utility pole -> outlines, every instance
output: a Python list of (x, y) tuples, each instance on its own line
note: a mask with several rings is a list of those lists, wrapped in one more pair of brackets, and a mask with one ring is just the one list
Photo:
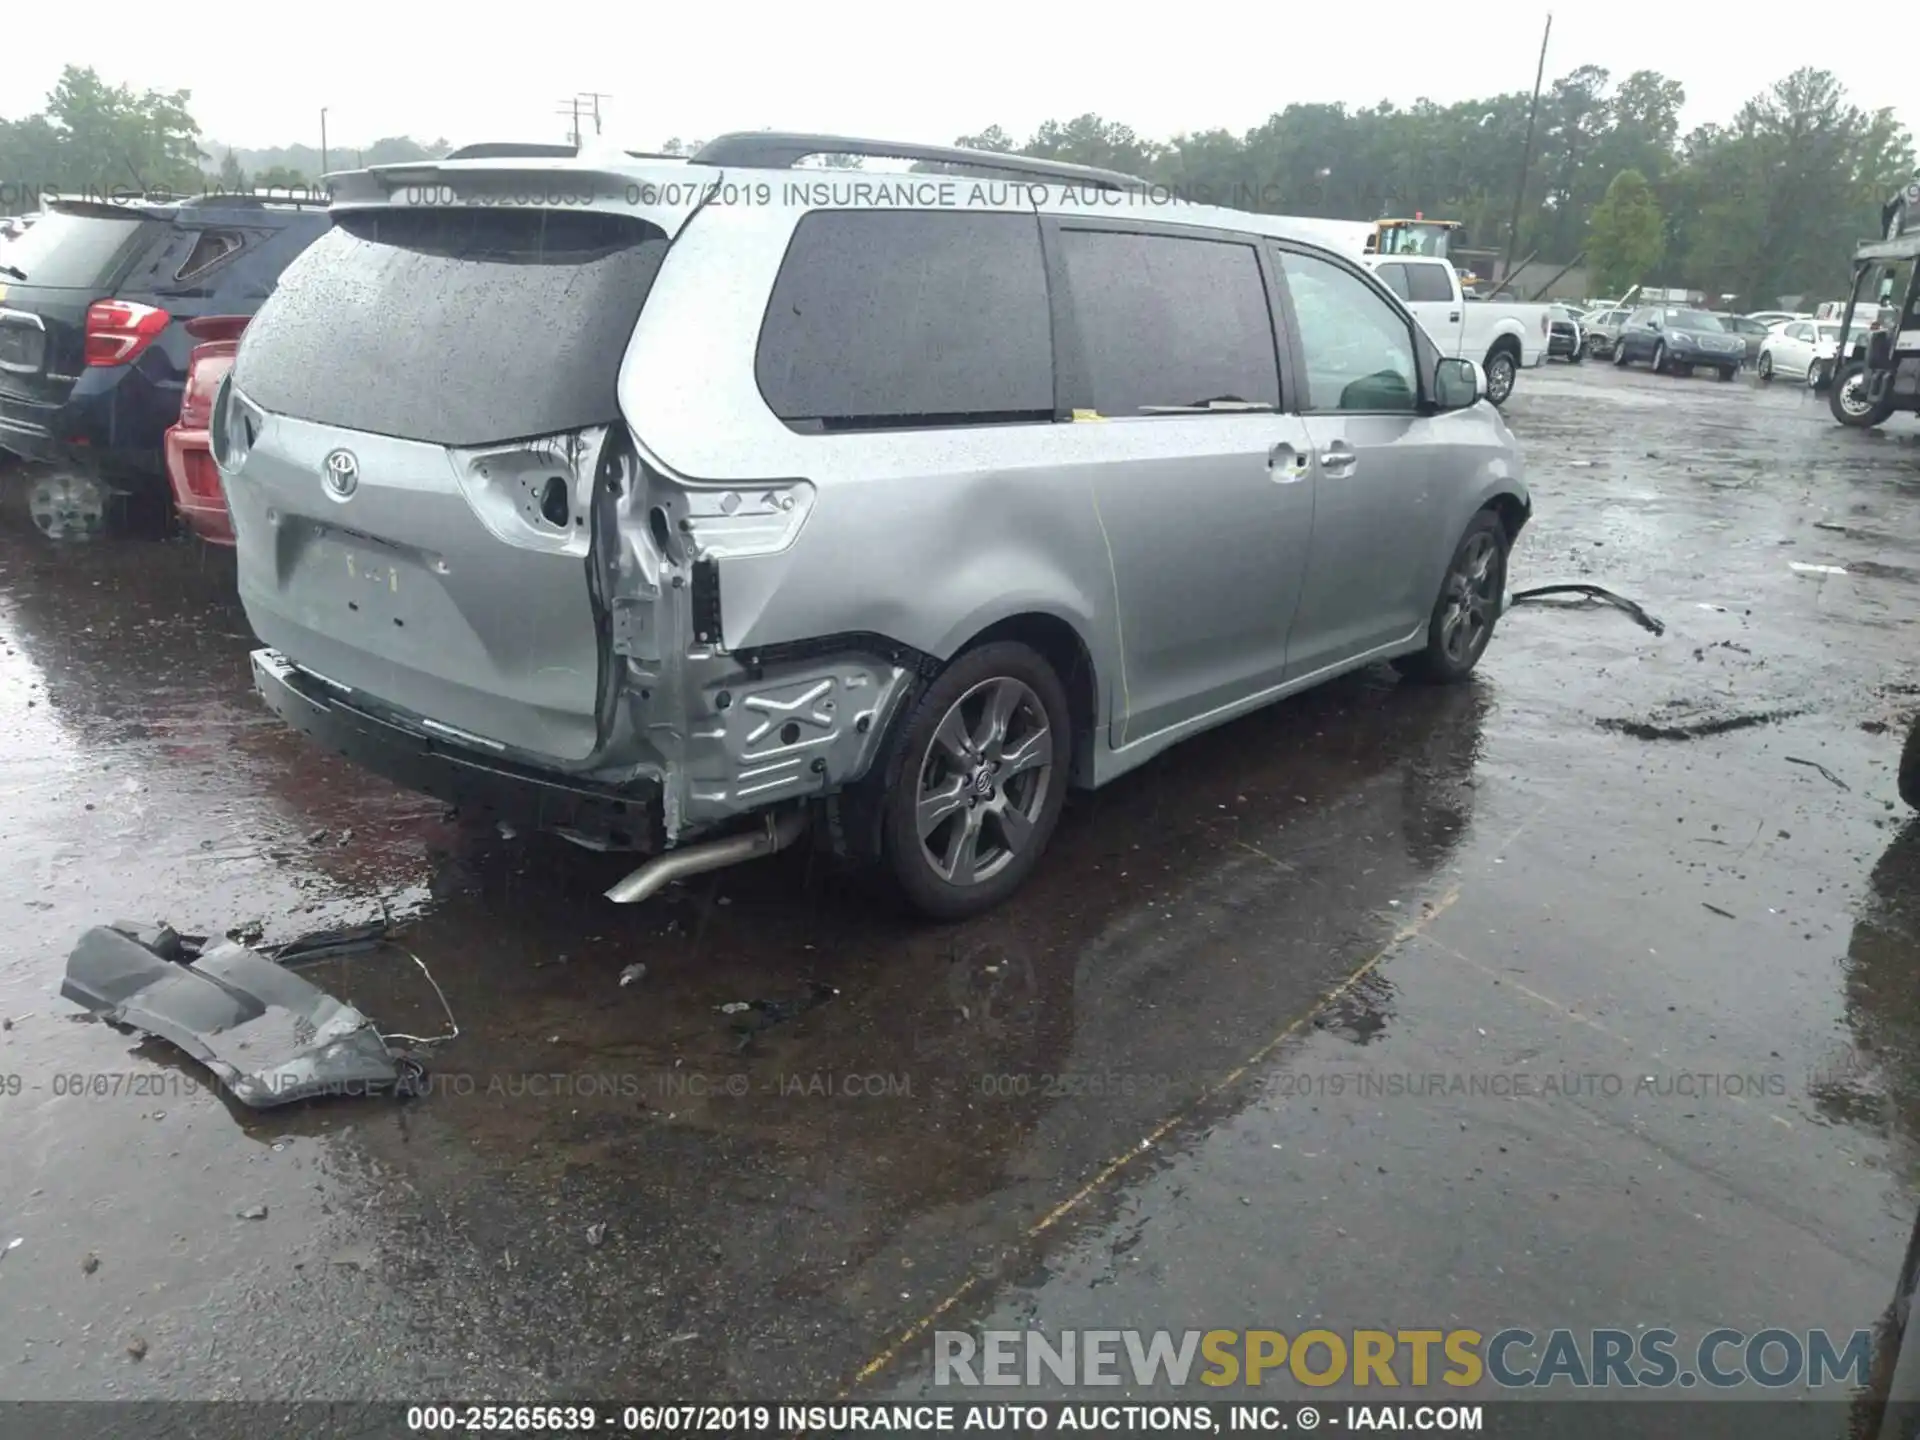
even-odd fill
[(325, 176), (329, 167), (327, 132), (327, 117), (328, 109), (323, 106), (320, 110), (320, 125), (321, 177)]
[(580, 96), (576, 95), (572, 99), (561, 102), (558, 111), (562, 116), (571, 116), (571, 124), (569, 132), (569, 141), (578, 148), (581, 143), (580, 124)]
[(1501, 273), (1497, 284), (1506, 285), (1512, 281), (1511, 263), (1517, 246), (1517, 235), (1530, 166), (1537, 115), (1544, 74), (1544, 66), (1551, 29), (1552, 15), (1548, 12), (1546, 19), (1530, 108), (1522, 159)]
[(579, 98), (583, 100), (590, 100), (592, 104), (592, 116), (596, 137), (602, 133), (602, 120), (600, 100), (614, 98), (610, 95), (599, 92), (582, 92)]

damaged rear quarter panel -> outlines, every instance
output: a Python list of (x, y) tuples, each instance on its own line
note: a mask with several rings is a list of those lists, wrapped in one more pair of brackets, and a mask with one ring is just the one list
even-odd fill
[[(713, 206), (692, 221), (662, 266), (623, 364), (618, 393), (642, 454), (682, 500), (673, 522), (692, 518), (691, 551), (709, 545), (718, 576), (723, 648), (733, 656), (856, 634), (878, 636), (942, 663), (981, 632), (1008, 617), (1042, 613), (1069, 624), (1092, 658), (1100, 723), (1115, 665), (1112, 575), (1083, 470), (1088, 426), (1039, 424), (824, 434), (799, 434), (772, 415), (758, 389), (753, 366), (765, 307), (798, 212), (781, 206)], [(872, 685), (890, 692), (876, 709), (871, 742), (839, 752), (856, 757), (845, 771), (822, 727), (827, 768), (815, 783), (829, 789), (863, 772), (908, 675), (865, 649), (796, 671), (768, 669), (751, 705), (722, 681), (728, 669), (693, 643), (688, 699), (727, 690), (734, 717), (698, 704), (689, 714), (689, 735), (726, 733), (734, 764), (756, 726), (745, 714), (794, 713), (753, 744), (774, 738), (827, 697), (840, 709)], [(791, 535), (777, 539), (772, 517), (755, 540), (745, 519), (771, 490), (795, 497)], [(719, 529), (701, 523), (732, 494), (735, 518)], [(705, 809), (696, 781), (690, 803)]]

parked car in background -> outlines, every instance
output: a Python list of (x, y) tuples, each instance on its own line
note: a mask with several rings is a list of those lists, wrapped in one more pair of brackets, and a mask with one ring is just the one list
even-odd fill
[(1698, 368), (1713, 368), (1723, 382), (1732, 380), (1745, 360), (1746, 347), (1743, 338), (1726, 330), (1712, 313), (1692, 308), (1662, 305), (1637, 309), (1621, 327), (1613, 350), (1613, 361), (1618, 367), (1644, 361), (1657, 373), (1689, 373)]
[(1814, 318), (1807, 312), (1772, 311), (1750, 312), (1745, 318), (1759, 322), (1770, 328), (1781, 323)]
[(185, 330), (197, 343), (191, 352), (179, 419), (165, 434), (165, 457), (176, 509), (187, 529), (206, 542), (231, 547), (233, 534), (221, 480), (212, 456), (209, 429), (214, 401), (220, 385), (232, 367), (241, 336), (250, 320), (244, 316), (203, 316), (185, 323)]
[(1409, 308), (1444, 354), (1477, 361), (1486, 375), (1488, 399), (1498, 407), (1509, 397), (1520, 369), (1538, 367), (1546, 358), (1550, 324), (1548, 305), (1504, 300), (1470, 300), (1462, 294), (1456, 270), (1444, 260), (1403, 257), (1369, 257), (1364, 261)]
[[(1758, 379), (1767, 383), (1777, 376), (1806, 380), (1814, 389), (1823, 388), (1830, 379), (1834, 360), (1839, 348), (1842, 327), (1836, 322), (1804, 320), (1789, 322), (1772, 330), (1764, 341), (1756, 363)], [(1854, 343), (1863, 343), (1873, 327), (1868, 323), (1856, 323), (1851, 332)]]
[[(1099, 787), (1189, 735), (1381, 658), (1426, 681), (1462, 680), (1484, 652), (1503, 603), (1507, 549), (1532, 515), (1521, 458), (1471, 362), (1450, 357), (1364, 265), (1291, 232), (1285, 218), (1145, 198), (1116, 212), (1084, 203), (1090, 185), (1121, 193), (1145, 183), (1108, 172), (984, 152), (765, 132), (709, 141), (693, 163), (776, 197), (755, 207), (703, 207), (705, 187), (654, 161), (527, 154), (377, 168), (334, 177), (334, 229), (295, 263), (252, 323), (214, 409), (213, 440), (236, 532), (238, 593), (256, 635), (255, 678), (269, 706), (322, 745), (459, 805), (656, 857), (607, 892), (629, 903), (682, 876), (784, 848), (824, 811), (843, 854), (876, 867), (923, 913), (953, 919), (1004, 900), (1039, 863), (1069, 786)], [(1023, 174), (1020, 202), (828, 209), (787, 168), (821, 150)], [(954, 525), (965, 525), (967, 564), (952, 564)], [(468, 206), (410, 204), (422, 187)]]
[(0, 308), (0, 442), (31, 463), (22, 471), (34, 522), (49, 537), (88, 535), (105, 525), (111, 499), (160, 513), (169, 498), (164, 432), (179, 419), (192, 339), (185, 322), (203, 315), (251, 315), (271, 291), (283, 268), (329, 227), (324, 204), (265, 203), (247, 196), (211, 196), (168, 203), (54, 202), (48, 215), (8, 247)]
[(1628, 307), (1606, 307), (1592, 310), (1581, 320), (1588, 356), (1605, 359), (1612, 354), (1620, 327), (1632, 312)]
[(1577, 314), (1571, 307), (1556, 303), (1549, 306), (1549, 333), (1548, 356), (1561, 358), (1571, 363), (1581, 363), (1586, 357), (1585, 339), (1581, 322)]
[(1741, 337), (1746, 346), (1744, 364), (1756, 365), (1762, 345), (1772, 328), (1765, 323), (1748, 317), (1728, 313), (1714, 312), (1716, 318), (1727, 331)]

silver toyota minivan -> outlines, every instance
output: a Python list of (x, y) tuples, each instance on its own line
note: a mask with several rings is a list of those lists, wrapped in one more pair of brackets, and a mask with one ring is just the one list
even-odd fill
[[(820, 818), (838, 851), (880, 868), (919, 911), (950, 919), (993, 906), (1028, 878), (1071, 788), (1102, 786), (1182, 739), (1345, 671), (1387, 659), (1418, 680), (1459, 681), (1479, 660), (1502, 608), (1508, 551), (1532, 512), (1518, 451), (1471, 362), (1443, 358), (1401, 304), (1360, 265), (1313, 242), (1310, 223), (1184, 204), (1123, 175), (1011, 156), (828, 136), (723, 136), (688, 161), (504, 145), (335, 177), (333, 229), (288, 269), (246, 334), (213, 424), (263, 697), (320, 744), (464, 808), (653, 857), (607, 894), (631, 902), (679, 876), (782, 848)], [(903, 174), (796, 167), (806, 156), (836, 152), (919, 162)]]

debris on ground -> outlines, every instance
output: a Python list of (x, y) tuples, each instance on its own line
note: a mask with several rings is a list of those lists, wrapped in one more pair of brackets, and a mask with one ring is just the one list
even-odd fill
[(1734, 913), (1708, 902), (1702, 902), (1704, 907), (1713, 913), (1729, 919), (1738, 919)]
[(10, 1241), (2, 1248), (0, 1248), (0, 1259), (4, 1259), (5, 1255), (10, 1253), (24, 1244), (24, 1237), (16, 1237)]
[(1690, 740), (1778, 722), (1805, 713), (1797, 709), (1751, 712), (1719, 716), (1686, 716), (1683, 702), (1669, 702), (1658, 719), (1642, 720), (1619, 718), (1603, 718), (1595, 722), (1603, 729), (1619, 732), (1643, 740)]
[(768, 1029), (791, 1020), (839, 995), (839, 988), (820, 982), (811, 982), (807, 994), (790, 1000), (767, 1000), (757, 999), (747, 1002), (737, 1002), (720, 1007), (721, 1011), (732, 1016), (731, 1027), (741, 1038), (742, 1047), (749, 1044), (756, 1035)]
[(1538, 603), (1551, 597), (1566, 595), (1581, 597), (1574, 601), (1557, 601), (1552, 603), (1577, 605), (1583, 602), (1600, 602), (1622, 610), (1644, 628), (1656, 635), (1664, 634), (1665, 626), (1637, 603), (1596, 585), (1586, 584), (1558, 584), (1533, 588), (1515, 593), (1510, 597), (1512, 604)]
[(1815, 761), (1798, 757), (1788, 756), (1784, 757), (1787, 762), (1813, 769), (1844, 791), (1850, 791), (1850, 786), (1825, 766)]
[(118, 923), (85, 931), (69, 957), (61, 994), (105, 1020), (164, 1039), (207, 1067), (241, 1103), (261, 1109), (326, 1094), (365, 1094), (399, 1087), (404, 1067), (367, 1016), (318, 989), (273, 959), (236, 942), (223, 940), (205, 948), (168, 927)]
[(1844, 567), (1824, 564), (1817, 564), (1801, 562), (1789, 562), (1789, 568), (1795, 572), (1805, 574), (1825, 574), (1845, 576), (1849, 573)]
[(148, 1342), (140, 1336), (134, 1336), (126, 1346), (126, 1353), (135, 1361), (143, 1360), (148, 1353)]
[(244, 1208), (237, 1212), (237, 1218), (256, 1221), (263, 1220), (268, 1217), (269, 1211), (267, 1206), (263, 1204), (256, 1204)]
[(606, 1222), (596, 1222), (588, 1226), (586, 1234), (587, 1241), (590, 1246), (597, 1247), (603, 1243), (608, 1228)]
[(621, 973), (619, 983), (623, 988), (644, 978), (647, 972), (647, 966), (643, 963), (635, 963), (625, 968)]
[(90, 1252), (82, 1259), (81, 1268), (84, 1274), (91, 1275), (98, 1271), (101, 1263), (97, 1254)]

